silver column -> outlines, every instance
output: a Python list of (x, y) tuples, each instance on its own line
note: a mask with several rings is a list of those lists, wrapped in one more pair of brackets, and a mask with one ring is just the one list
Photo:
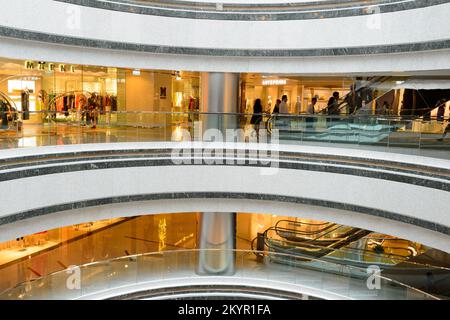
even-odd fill
[(203, 212), (201, 216), (199, 246), (200, 251), (198, 265), (198, 274), (205, 275), (233, 275), (235, 271), (235, 256), (236, 222), (236, 213)]
[(234, 114), (238, 112), (239, 92), (239, 74), (231, 73), (211, 73), (202, 73), (202, 112), (211, 113), (217, 113), (214, 115), (207, 115), (204, 119), (203, 126), (204, 130), (212, 128), (221, 130), (225, 134), (225, 129), (234, 129), (238, 127), (238, 117)]
[[(236, 221), (236, 213), (203, 212), (200, 218), (200, 232), (198, 242), (198, 249), (205, 249), (204, 251), (200, 251), (198, 265), (198, 273), (204, 275), (218, 274), (223, 275), (230, 275), (234, 274), (235, 268), (235, 255)], [(202, 73), (202, 112), (211, 113), (217, 113), (204, 116), (202, 126), (204, 131), (210, 129), (219, 129), (225, 138), (225, 129), (234, 129), (238, 128), (238, 116), (234, 113), (238, 113), (239, 91), (239, 74), (229, 73)]]

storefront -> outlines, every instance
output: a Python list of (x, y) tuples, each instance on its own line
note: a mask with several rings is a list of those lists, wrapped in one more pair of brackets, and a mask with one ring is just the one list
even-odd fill
[[(9, 99), (10, 109), (22, 112), (23, 123), (70, 122), (82, 123), (86, 121), (83, 111), (88, 108), (90, 104), (95, 103), (100, 116), (99, 122), (125, 124), (136, 123), (140, 116), (123, 115), (118, 117), (115, 111), (145, 112), (189, 112), (198, 111), (200, 106), (200, 73), (193, 72), (126, 69), (94, 66), (75, 65), (44, 61), (28, 61), (5, 59), (0, 59), (0, 92)], [(149, 119), (144, 119), (139, 122), (147, 123)]]
[(290, 76), (286, 77), (267, 76), (258, 74), (245, 74), (241, 76), (242, 81), (241, 90), (241, 112), (248, 113), (252, 113), (254, 101), (259, 98), (262, 102), (264, 111), (271, 113), (276, 104), (276, 100), (281, 98), (283, 95), (287, 95), (288, 99), (289, 114), (299, 114), (306, 113), (307, 107), (315, 96), (318, 100), (315, 109), (317, 113), (327, 107), (328, 99), (333, 96), (333, 92), (339, 92), (340, 97), (344, 97), (349, 91), (354, 79), (350, 78), (335, 78), (301, 77)]

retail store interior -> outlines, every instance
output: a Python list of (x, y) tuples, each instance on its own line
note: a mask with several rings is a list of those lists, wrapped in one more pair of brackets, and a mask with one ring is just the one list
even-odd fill
[[(237, 259), (246, 259), (262, 265), (272, 264), (287, 265), (294, 267), (315, 269), (319, 268), (315, 263), (318, 259), (332, 263), (341, 263), (365, 270), (369, 266), (374, 264), (381, 267), (383, 275), (428, 291), (434, 294), (448, 297), (448, 271), (450, 267), (450, 256), (444, 252), (410, 241), (379, 233), (323, 221), (254, 213), (237, 213), (236, 236)], [(198, 249), (200, 213), (157, 214), (119, 218), (89, 222), (59, 228), (17, 238), (0, 244), (0, 291), (4, 292), (20, 283), (29, 282), (44, 276), (66, 269), (72, 265), (80, 265), (134, 255), (182, 250)], [(295, 261), (286, 261), (274, 254), (293, 254), (297, 257)], [(433, 275), (433, 288), (430, 288), (430, 269)], [(342, 274), (343, 270), (329, 270), (330, 273)], [(248, 253), (243, 257), (239, 257), (239, 250)], [(267, 256), (270, 260), (261, 260), (261, 256)]]

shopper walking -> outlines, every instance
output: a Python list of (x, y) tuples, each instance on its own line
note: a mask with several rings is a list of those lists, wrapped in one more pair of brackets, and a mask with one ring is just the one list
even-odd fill
[[(310, 104), (307, 106), (307, 110), (308, 115), (314, 115), (316, 114), (316, 110), (315, 110), (317, 102), (317, 97), (313, 97)], [(315, 119), (314, 117), (306, 117), (306, 123), (307, 129), (309, 126), (313, 126)]]
[(289, 108), (287, 103), (288, 99), (287, 95), (283, 95), (281, 101), (281, 103), (279, 109), (279, 113), (282, 114), (289, 114)]
[(330, 115), (338, 115), (340, 114), (339, 107), (339, 92), (334, 92), (332, 97), (330, 97), (330, 98), (327, 105), (327, 114)]
[(251, 119), (250, 123), (254, 125), (254, 128), (256, 132), (257, 140), (258, 142), (259, 140), (259, 136), (260, 122), (261, 124), (263, 118), (262, 111), (263, 108), (262, 107), (261, 99), (256, 99), (253, 108), (253, 115)]
[(280, 107), (281, 101), (282, 100), (278, 99), (277, 98), (276, 103), (272, 112), (272, 115), (278, 115), (280, 112)]

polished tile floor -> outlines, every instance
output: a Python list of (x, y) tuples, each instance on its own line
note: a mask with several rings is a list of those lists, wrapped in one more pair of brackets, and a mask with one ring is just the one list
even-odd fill
[[(21, 131), (0, 130), (0, 149), (34, 147), (54, 145), (63, 145), (93, 143), (138, 142), (161, 141), (171, 141), (173, 137), (179, 140), (181, 128), (186, 128), (187, 124), (182, 122), (175, 122), (167, 126), (145, 127), (117, 126), (99, 126), (94, 129), (88, 126), (82, 126), (63, 123), (54, 124), (50, 126), (46, 124), (26, 124)], [(432, 133), (425, 134), (405, 132), (394, 132), (386, 139), (371, 144), (367, 143), (354, 143), (332, 142), (325, 138), (321, 141), (310, 141), (307, 136), (297, 136), (287, 139), (281, 138), (280, 143), (287, 144), (314, 146), (336, 147), (416, 155), (450, 159), (450, 134), (442, 141), (438, 141), (442, 134)]]

